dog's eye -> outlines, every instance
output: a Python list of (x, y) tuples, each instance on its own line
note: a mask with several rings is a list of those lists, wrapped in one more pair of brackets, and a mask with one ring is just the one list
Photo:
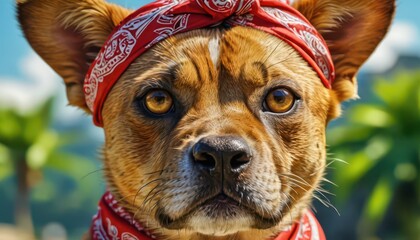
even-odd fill
[(289, 90), (285, 88), (278, 88), (273, 90), (268, 93), (265, 99), (264, 106), (266, 110), (274, 113), (284, 113), (290, 110), (294, 105), (295, 101), (295, 97), (293, 93)]
[(161, 90), (152, 90), (146, 94), (144, 100), (144, 105), (147, 110), (154, 114), (160, 115), (168, 113), (172, 108), (173, 106), (173, 100), (171, 96), (167, 91)]

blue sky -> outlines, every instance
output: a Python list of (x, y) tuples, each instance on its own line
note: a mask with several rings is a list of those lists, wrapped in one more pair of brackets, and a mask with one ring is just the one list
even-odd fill
[[(33, 52), (20, 31), (15, 17), (14, 6), (15, 0), (0, 0), (0, 21), (2, 25), (0, 28), (0, 106), (5, 105), (19, 105), (25, 111), (49, 95), (59, 92), (63, 97), (64, 95), (64, 89), (58, 76), (36, 56)], [(420, 0), (399, 0), (396, 17), (394, 24), (388, 37), (365, 66), (365, 69), (378, 72), (384, 71), (395, 61), (399, 54), (404, 53), (415, 54), (420, 56)], [(80, 117), (82, 114), (70, 108), (65, 108), (65, 100), (62, 96), (58, 115), (62, 115), (62, 119), (73, 120), (72, 116), (76, 118)], [(150, 1), (130, 0), (114, 0), (111, 1), (133, 9)]]

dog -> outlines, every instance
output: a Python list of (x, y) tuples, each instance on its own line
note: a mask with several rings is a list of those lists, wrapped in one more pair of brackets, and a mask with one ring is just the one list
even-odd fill
[[(99, 0), (17, 0), (18, 18), (25, 36), (33, 48), (63, 79), (66, 86), (69, 103), (91, 114), (96, 125), (103, 127), (105, 138), (103, 165), (108, 191), (102, 199), (86, 239), (232, 239), (239, 240), (272, 239), (325, 239), (322, 230), (308, 209), (324, 175), (326, 163), (325, 129), (329, 122), (340, 115), (340, 102), (357, 97), (356, 73), (384, 37), (391, 23), (395, 7), (395, 0), (298, 0), (288, 4), (284, 1), (266, 0), (202, 0), (158, 1), (141, 10), (151, 14), (131, 16), (134, 11)], [(278, 14), (289, 13), (289, 24), (296, 24), (307, 30), (287, 29), (289, 25), (273, 24), (259, 23), (255, 19), (262, 16), (270, 22), (269, 10)], [(132, 44), (142, 44), (139, 55), (131, 55)], [(194, 28), (186, 29), (187, 24), (197, 24)], [(309, 41), (302, 33), (309, 33)], [(152, 23), (158, 26), (150, 30)], [(172, 28), (164, 28), (168, 23)]]

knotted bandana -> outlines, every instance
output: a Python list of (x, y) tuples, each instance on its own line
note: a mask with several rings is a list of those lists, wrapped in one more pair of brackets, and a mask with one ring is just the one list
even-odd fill
[(107, 95), (112, 87), (123, 73), (134, 60), (157, 43), (175, 34), (207, 27), (213, 27), (223, 24), (223, 26), (245, 26), (255, 28), (276, 36), (290, 45), (300, 54), (317, 73), (325, 87), (330, 88), (334, 78), (334, 66), (327, 46), (321, 35), (317, 31), (298, 11), (289, 6), (285, 0), (160, 0), (151, 3), (135, 11), (122, 21), (114, 30), (91, 65), (85, 78), (84, 91), (87, 105), (92, 112), (95, 125), (102, 126), (103, 122), (101, 111)]
[[(111, 193), (106, 192), (100, 201), (97, 214), (93, 218), (90, 231), (92, 240), (152, 240), (157, 238), (154, 235), (146, 231), (139, 223), (135, 221), (131, 214), (120, 206)], [(291, 227), (281, 233), (272, 240), (326, 240), (323, 230), (314, 216), (310, 211), (305, 211), (300, 220), (295, 222)]]

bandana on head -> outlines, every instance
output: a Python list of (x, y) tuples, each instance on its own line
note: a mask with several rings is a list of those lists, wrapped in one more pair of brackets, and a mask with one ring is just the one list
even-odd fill
[(222, 24), (226, 26), (245, 26), (259, 29), (275, 36), (286, 42), (296, 50), (318, 74), (325, 87), (330, 88), (334, 78), (334, 66), (327, 46), (321, 35), (317, 31), (298, 11), (289, 6), (287, 0), (160, 0), (151, 3), (135, 11), (122, 21), (114, 30), (90, 67), (84, 81), (84, 91), (87, 105), (92, 112), (95, 125), (102, 127), (103, 123), (101, 111), (108, 93), (119, 78), (133, 61), (143, 53), (157, 43), (175, 34), (207, 27), (212, 27)]
[[(100, 201), (97, 214), (93, 218), (90, 232), (92, 240), (151, 240), (156, 239), (156, 236), (146, 231), (126, 210), (119, 206), (117, 201), (110, 192), (106, 192)], [(323, 230), (315, 217), (310, 211), (306, 210), (299, 221), (297, 221), (290, 227), (277, 236), (272, 240), (326, 240)]]

